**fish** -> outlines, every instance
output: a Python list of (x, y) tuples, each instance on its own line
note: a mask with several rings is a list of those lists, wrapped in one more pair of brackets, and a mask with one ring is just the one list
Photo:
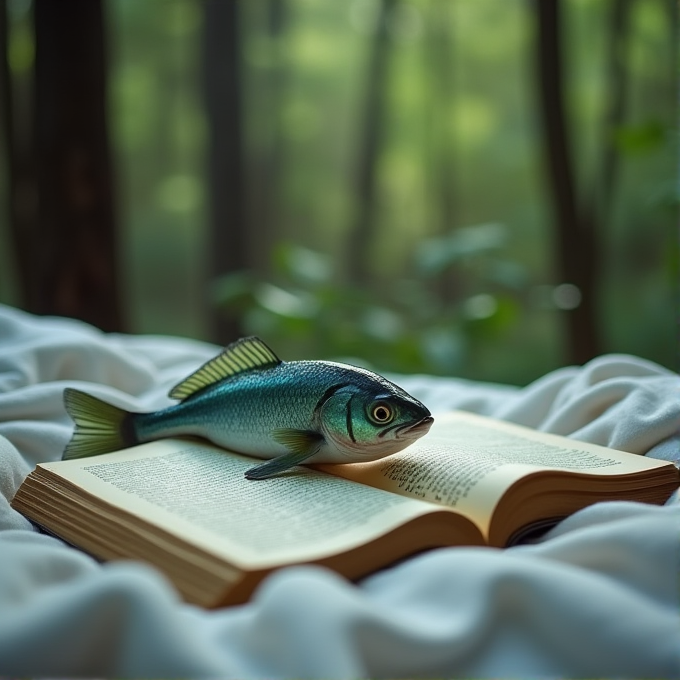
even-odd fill
[(198, 436), (231, 451), (268, 460), (244, 472), (249, 480), (267, 479), (302, 463), (326, 463), (337, 464), (375, 460), (404, 449), (429, 431), (434, 419), (427, 407), (394, 383), (374, 372), (348, 364), (322, 360), (282, 361), (265, 342), (254, 335), (233, 342), (170, 390), (169, 397), (180, 402), (154, 412), (130, 412), (75, 388), (64, 389), (64, 406), (75, 424), (72, 436), (63, 453), (64, 460), (93, 456), (164, 438), (180, 436)]

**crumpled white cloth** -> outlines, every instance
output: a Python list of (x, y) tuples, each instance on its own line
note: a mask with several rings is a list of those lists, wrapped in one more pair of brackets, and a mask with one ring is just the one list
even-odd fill
[[(352, 585), (327, 570), (311, 567), (285, 568), (267, 579), (248, 605), (208, 612), (182, 603), (170, 585), (150, 567), (131, 563), (100, 564), (54, 538), (33, 531), (30, 524), (8, 506), (12, 495), (36, 462), (59, 459), (72, 427), (60, 401), (64, 386), (77, 386), (126, 407), (142, 410), (166, 406), (168, 389), (216, 352), (212, 345), (178, 338), (106, 335), (73, 320), (34, 317), (0, 305), (0, 676), (53, 677), (368, 678), (391, 677), (680, 677), (680, 501), (660, 507), (618, 502), (594, 505), (564, 521), (537, 544), (504, 550), (462, 548), (430, 551)], [(585, 366), (560, 369), (523, 388), (423, 376), (397, 376), (396, 380), (435, 412), (461, 408), (642, 454), (680, 461), (680, 377), (639, 357), (603, 356)]]

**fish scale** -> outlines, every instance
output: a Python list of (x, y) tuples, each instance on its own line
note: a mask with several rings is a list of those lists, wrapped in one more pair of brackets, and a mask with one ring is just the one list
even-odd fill
[(371, 460), (400, 450), (425, 433), (433, 421), (426, 407), (392, 382), (375, 373), (346, 364), (324, 361), (282, 361), (259, 338), (243, 338), (228, 347), (171, 390), (170, 397), (181, 398), (180, 403), (152, 413), (129, 413), (77, 390), (65, 389), (65, 406), (77, 425), (63, 458), (84, 457), (166, 437), (197, 435), (234, 451), (272, 460), (247, 472), (246, 477), (253, 479), (265, 478), (305, 461), (338, 463)]
[(320, 380), (319, 371), (296, 362), (295, 366), (283, 365), (272, 370), (243, 375), (229, 382), (206, 388), (199, 393), (179, 404), (155, 413), (133, 415), (137, 436), (145, 440), (184, 434), (202, 435), (210, 429), (212, 440), (220, 445), (246, 452), (261, 450), (263, 445), (272, 446), (277, 453), (283, 448), (271, 439), (271, 431), (286, 427), (304, 430), (311, 427), (314, 407), (327, 388), (326, 382), (322, 383), (315, 389), (311, 389), (309, 383), (310, 379)]

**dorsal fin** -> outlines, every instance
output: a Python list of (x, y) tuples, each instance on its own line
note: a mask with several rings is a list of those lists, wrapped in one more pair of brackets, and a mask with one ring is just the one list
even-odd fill
[(202, 389), (223, 380), (254, 369), (261, 369), (278, 365), (282, 362), (265, 343), (255, 336), (240, 339), (230, 344), (217, 356), (207, 362), (199, 369), (177, 385), (169, 392), (169, 396), (174, 399), (182, 400)]

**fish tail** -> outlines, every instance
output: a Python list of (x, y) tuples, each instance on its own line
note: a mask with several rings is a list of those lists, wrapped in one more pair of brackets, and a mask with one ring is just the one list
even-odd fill
[(88, 394), (72, 388), (66, 388), (64, 392), (64, 405), (75, 424), (73, 435), (66, 447), (62, 458), (66, 460), (90, 457), (132, 446), (138, 443), (131, 421), (133, 414)]

